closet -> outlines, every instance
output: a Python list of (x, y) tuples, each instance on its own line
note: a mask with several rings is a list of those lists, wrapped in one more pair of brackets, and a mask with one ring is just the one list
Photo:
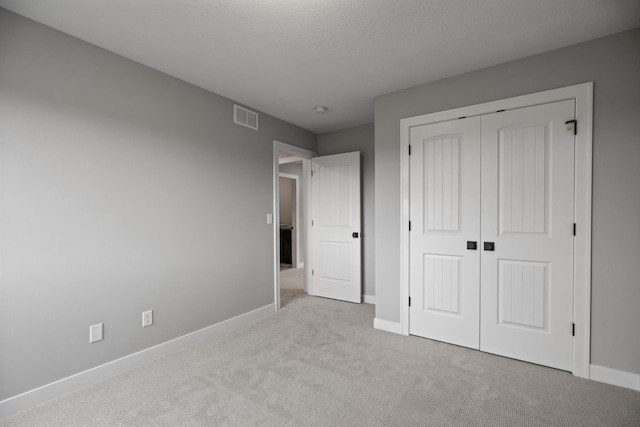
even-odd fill
[(575, 99), (562, 101), (411, 127), (409, 135), (411, 154), (409, 158), (409, 209), (411, 224), (409, 236), (409, 333), (565, 370), (572, 370), (572, 344), (574, 280), (574, 227)]

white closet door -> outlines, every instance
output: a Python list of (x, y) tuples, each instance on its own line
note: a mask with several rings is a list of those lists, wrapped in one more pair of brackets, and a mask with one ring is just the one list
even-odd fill
[(574, 140), (573, 126), (564, 123), (574, 118), (574, 100), (560, 102), (486, 115), (482, 117), (482, 152), (481, 156), (482, 186), (481, 323), (481, 350), (565, 370), (572, 370), (573, 266)]
[(346, 153), (312, 158), (312, 242), (314, 249), (313, 254), (313, 295), (359, 303), (362, 298), (361, 284), (360, 193), (360, 152)]
[(480, 140), (480, 118), (476, 117), (411, 128), (410, 141), (412, 153), (410, 159), (410, 215), (412, 228), (410, 234), (410, 333), (421, 336), (473, 348), (479, 348), (479, 250), (467, 249), (467, 242), (479, 242), (480, 222)]

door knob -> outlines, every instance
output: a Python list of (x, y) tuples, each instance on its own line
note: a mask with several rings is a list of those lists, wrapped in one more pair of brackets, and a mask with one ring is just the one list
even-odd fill
[(353, 238), (357, 238), (359, 237), (359, 233), (357, 232), (353, 232), (352, 235)]
[(495, 246), (494, 242), (484, 242), (484, 250), (487, 251), (493, 251), (495, 250)]
[(475, 241), (467, 241), (467, 249), (470, 250), (477, 250), (477, 242)]

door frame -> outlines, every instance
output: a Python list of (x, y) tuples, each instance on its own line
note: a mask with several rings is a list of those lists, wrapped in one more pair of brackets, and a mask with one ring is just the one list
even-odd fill
[(408, 224), (410, 219), (409, 176), (409, 145), (410, 131), (412, 127), (492, 113), (501, 110), (509, 110), (571, 99), (575, 99), (575, 117), (578, 127), (575, 143), (574, 220), (577, 225), (577, 234), (574, 239), (574, 274), (573, 321), (575, 325), (575, 335), (573, 339), (573, 375), (589, 379), (591, 306), (591, 224), (592, 202), (592, 134), (593, 112), (593, 81), (581, 84), (480, 104), (412, 117), (401, 119), (400, 123), (401, 133), (400, 155), (401, 159), (401, 219), (400, 223), (401, 247), (401, 278), (400, 313), (401, 333), (409, 336), (409, 233)]
[[(300, 235), (299, 231), (300, 227), (300, 177), (296, 175), (282, 172), (279, 172), (279, 178), (284, 178), (291, 179), (294, 183), (295, 202), (293, 203), (292, 208), (294, 214), (292, 218), (292, 228), (293, 226), (292, 234), (295, 245), (292, 249), (292, 268), (302, 268), (304, 264), (300, 262)], [(279, 210), (277, 215), (280, 215)], [(286, 163), (280, 163), (281, 165)]]
[(283, 152), (302, 159), (303, 170), (302, 197), (303, 214), (301, 220), (305, 225), (303, 234), (305, 261), (306, 268), (304, 274), (304, 289), (308, 294), (313, 295), (312, 283), (310, 269), (312, 257), (311, 245), (309, 244), (311, 231), (311, 221), (309, 213), (311, 208), (311, 181), (309, 178), (311, 168), (310, 162), (311, 158), (316, 157), (318, 153), (276, 140), (273, 140), (273, 160), (272, 181), (273, 193), (272, 206), (274, 214), (272, 220), (273, 244), (273, 261), (274, 293), (275, 311), (279, 311), (281, 307), (280, 294), (280, 250), (279, 227), (280, 222), (279, 201), (279, 168), (280, 162), (279, 153)]

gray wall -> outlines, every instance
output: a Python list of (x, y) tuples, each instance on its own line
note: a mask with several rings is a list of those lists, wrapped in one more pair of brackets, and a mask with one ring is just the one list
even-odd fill
[(318, 152), (320, 156), (325, 155), (337, 154), (355, 151), (360, 151), (361, 169), (362, 217), (363, 270), (362, 274), (364, 287), (363, 294), (372, 296), (376, 296), (376, 275), (374, 266), (375, 260), (374, 256), (375, 238), (374, 204), (375, 196), (374, 183), (375, 179), (374, 124), (369, 124), (324, 134), (318, 135)]
[(376, 247), (376, 318), (399, 323), (400, 273), (400, 206), (399, 201), (400, 179), (400, 119), (413, 116), (506, 98), (590, 81), (594, 81), (594, 117), (592, 259), (592, 342), (591, 363), (634, 373), (640, 372), (640, 244), (640, 29), (626, 32), (386, 95), (375, 100), (375, 151), (376, 175), (375, 179)]
[[(233, 102), (6, 11), (0, 8), (0, 287), (0, 400), (152, 346), (274, 302), (273, 287), (273, 230), (266, 222), (266, 214), (272, 211), (272, 152), (274, 139), (316, 151), (316, 135), (262, 113), (259, 132), (233, 124)], [(105, 323), (105, 341), (89, 345), (89, 324)], [(141, 311), (154, 309), (155, 325), (141, 329)]]

